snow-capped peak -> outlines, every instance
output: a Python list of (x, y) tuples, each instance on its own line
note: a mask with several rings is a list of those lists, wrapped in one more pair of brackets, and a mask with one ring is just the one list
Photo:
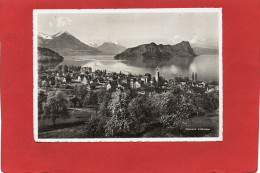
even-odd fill
[(85, 42), (85, 44), (89, 45), (87, 46), (96, 47), (94, 48), (98, 47), (98, 45), (94, 43), (90, 42)]
[(66, 31), (61, 31), (52, 36), (53, 37), (57, 37), (63, 34), (71, 35)]
[(45, 39), (52, 39), (52, 37), (53, 36), (42, 33), (38, 33), (38, 37), (39, 36)]
[(38, 35), (39, 36), (45, 39), (52, 39), (61, 35), (65, 33), (65, 34), (70, 35), (67, 31), (61, 31), (53, 35), (50, 35), (42, 33), (39, 32)]
[(117, 45), (118, 45), (120, 44), (116, 41), (111, 42)]

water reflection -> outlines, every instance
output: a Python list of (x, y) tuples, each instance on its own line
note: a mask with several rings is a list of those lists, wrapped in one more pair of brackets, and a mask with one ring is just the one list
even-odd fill
[(164, 61), (158, 62), (152, 61), (144, 63), (136, 63), (123, 60), (114, 60), (112, 56), (75, 56), (65, 57), (65, 60), (60, 64), (72, 65), (76, 65), (92, 67), (93, 70), (98, 69), (105, 69), (109, 72), (120, 72), (136, 74), (142, 74), (149, 73), (154, 75), (157, 66), (158, 67), (161, 75), (167, 79), (173, 78), (173, 74), (177, 73), (183, 76), (191, 77), (192, 72), (198, 73), (198, 79), (207, 81), (214, 80), (218, 80), (219, 76), (218, 61), (218, 55), (201, 55), (203, 56), (198, 56), (194, 58), (185, 58), (187, 57), (176, 58), (170, 61)]
[(176, 57), (176, 58), (169, 60), (159, 60), (161, 61), (150, 59), (144, 61), (144, 62), (126, 61), (122, 61), (123, 63), (135, 66), (150, 68), (162, 67), (174, 65), (180, 67), (187, 69), (188, 69), (191, 63), (193, 62), (194, 58), (190, 57)]

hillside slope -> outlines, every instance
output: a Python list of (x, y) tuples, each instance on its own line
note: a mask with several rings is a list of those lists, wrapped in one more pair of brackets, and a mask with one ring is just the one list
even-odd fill
[(62, 62), (64, 58), (57, 53), (47, 48), (44, 48), (38, 47), (38, 62), (41, 63), (53, 63)]

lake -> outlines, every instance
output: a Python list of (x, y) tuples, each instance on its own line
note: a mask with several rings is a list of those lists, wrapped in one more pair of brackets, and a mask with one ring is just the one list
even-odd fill
[[(219, 80), (219, 55), (202, 55), (196, 57), (189, 61), (183, 60), (185, 63), (181, 62), (175, 63), (164, 63), (163, 65), (159, 65), (158, 68), (160, 75), (167, 79), (167, 80), (173, 78), (173, 74), (177, 74), (182, 76), (191, 78), (192, 72), (197, 73), (198, 80), (211, 81), (215, 80), (215, 82)], [(147, 65), (143, 66), (136, 64), (130, 64), (126, 61), (122, 60), (114, 60), (113, 56), (109, 55), (88, 55), (86, 56), (65, 56), (63, 61), (60, 65), (79, 65), (85, 67), (92, 67), (93, 70), (98, 69), (102, 70), (106, 69), (108, 73), (109, 72), (120, 72), (128, 74), (128, 73), (137, 74), (141, 74), (150, 73), (153, 77), (156, 71), (156, 67)]]

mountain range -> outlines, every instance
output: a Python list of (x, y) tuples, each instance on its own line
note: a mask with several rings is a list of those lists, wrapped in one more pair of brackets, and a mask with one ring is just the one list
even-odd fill
[(173, 45), (167, 45), (151, 43), (149, 44), (144, 44), (131, 48), (127, 48), (123, 46), (116, 42), (104, 42), (103, 44), (99, 45), (89, 42), (84, 43), (74, 36), (69, 33), (65, 31), (66, 32), (60, 32), (56, 34), (52, 35), (48, 35), (43, 33), (38, 33), (38, 47), (46, 48), (55, 52), (61, 56), (94, 55), (115, 55), (114, 59), (131, 60), (131, 61), (140, 62), (150, 61), (155, 63), (164, 60), (174, 59), (182, 57), (193, 57), (197, 55), (202, 55), (207, 54), (218, 55), (218, 49), (214, 49), (197, 47), (192, 48), (189, 42), (183, 41), (177, 44)]
[(84, 43), (69, 33), (65, 31), (66, 32), (60, 32), (56, 34), (51, 36), (46, 34), (40, 33), (38, 35), (38, 46), (43, 48), (47, 48), (52, 50), (64, 56), (81, 55), (105, 55), (103, 54), (115, 55), (126, 49), (125, 47), (118, 44), (119, 43), (106, 42), (99, 46), (95, 44), (88, 42), (90, 43)]

